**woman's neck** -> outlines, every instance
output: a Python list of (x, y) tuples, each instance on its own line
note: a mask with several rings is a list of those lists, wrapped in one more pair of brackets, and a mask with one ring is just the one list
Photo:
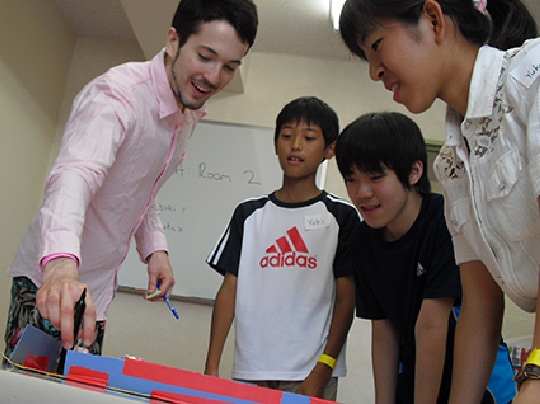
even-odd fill
[(479, 49), (479, 45), (472, 45), (461, 36), (456, 41), (453, 48), (455, 52), (450, 51), (447, 55), (446, 74), (447, 79), (444, 84), (443, 89), (439, 97), (442, 100), (450, 107), (460, 114), (464, 116), (467, 110), (469, 97), (470, 85), (475, 64)]

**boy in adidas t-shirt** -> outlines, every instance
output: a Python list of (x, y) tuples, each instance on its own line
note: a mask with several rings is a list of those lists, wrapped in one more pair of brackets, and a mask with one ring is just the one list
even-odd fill
[(345, 376), (345, 341), (353, 318), (354, 288), (349, 242), (352, 231), (359, 223), (359, 216), (353, 205), (319, 189), (316, 184), (316, 172), (322, 161), (332, 158), (339, 129), (337, 115), (327, 104), (315, 97), (302, 97), (289, 102), (276, 117), (275, 148), (283, 174), (282, 187), (269, 195), (246, 200), (238, 205), (227, 227), (206, 261), (225, 278), (217, 294), (213, 311), (210, 341), (204, 374), (219, 376), (219, 365), (225, 341), (234, 317), (235, 342), (233, 378), (266, 387), (333, 400), (337, 398), (337, 377)]

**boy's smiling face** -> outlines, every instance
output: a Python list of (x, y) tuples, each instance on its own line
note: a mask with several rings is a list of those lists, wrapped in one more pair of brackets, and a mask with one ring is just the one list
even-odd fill
[(351, 174), (345, 178), (345, 182), (348, 195), (368, 225), (373, 228), (387, 228), (392, 234), (394, 229), (402, 229), (403, 225), (409, 223), (411, 220), (408, 207), (411, 193), (417, 191), (406, 189), (402, 184), (394, 171), (383, 166), (383, 171), (379, 172), (365, 172), (360, 170), (356, 167), (352, 167)]

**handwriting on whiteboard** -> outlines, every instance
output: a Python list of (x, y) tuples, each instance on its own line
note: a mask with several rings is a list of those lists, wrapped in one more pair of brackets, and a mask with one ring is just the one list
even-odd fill
[(197, 167), (196, 173), (191, 167), (185, 167), (181, 163), (176, 170), (176, 174), (182, 177), (196, 175), (197, 179), (209, 181), (224, 182), (232, 183), (235, 181), (241, 181), (250, 185), (262, 185), (254, 170), (250, 169), (246, 169), (239, 175), (235, 177), (233, 174), (217, 170), (208, 166), (206, 162), (200, 162)]

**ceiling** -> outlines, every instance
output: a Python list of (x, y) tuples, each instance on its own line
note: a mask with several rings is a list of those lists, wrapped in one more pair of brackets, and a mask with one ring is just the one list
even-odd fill
[[(351, 60), (351, 55), (342, 42), (338, 32), (333, 30), (330, 15), (329, 0), (254, 0), (258, 8), (259, 28), (253, 51), (289, 54), (335, 60)], [(114, 39), (129, 39), (138, 41), (146, 58), (150, 58), (165, 45), (166, 33), (179, 0), (55, 0), (78, 35), (86, 37), (104, 37)], [(540, 22), (540, 2), (536, 0), (523, 0), (528, 6), (536, 20)]]
[[(259, 28), (253, 51), (292, 54), (299, 56), (327, 58), (334, 60), (349, 60), (352, 56), (343, 44), (338, 32), (333, 30), (330, 16), (328, 0), (254, 0), (257, 6), (259, 19)], [(165, 45), (166, 33), (179, 0), (55, 0), (78, 35), (88, 37), (102, 37), (120, 39), (137, 39), (146, 57), (150, 58)]]

